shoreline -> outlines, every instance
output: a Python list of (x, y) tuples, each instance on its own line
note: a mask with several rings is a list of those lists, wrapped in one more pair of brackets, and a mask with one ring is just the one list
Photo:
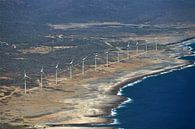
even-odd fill
[[(124, 86), (122, 82), (120, 86), (120, 83), (118, 87), (119, 90), (117, 94), (117, 95), (121, 96), (125, 96), (121, 93), (123, 90), (123, 89), (129, 87), (128, 85), (129, 83), (131, 87), (132, 86), (136, 85), (136, 84), (141, 82), (148, 78), (153, 77), (159, 76), (163, 74), (167, 74), (175, 71), (182, 70), (187, 68), (194, 67), (195, 65), (195, 64), (189, 63), (191, 64), (187, 64), (182, 66), (174, 67), (172, 70), (172, 68), (164, 70), (160, 71), (162, 72), (151, 73), (153, 74), (144, 75), (140, 77), (138, 77), (134, 79), (125, 81), (124, 85), (125, 84)], [(123, 103), (120, 103), (118, 107), (112, 109), (112, 111), (116, 109), (121, 107), (123, 104), (127, 103), (132, 100), (129, 98), (127, 98), (126, 101), (121, 102)], [(128, 102), (126, 102), (127, 100)]]
[[(193, 63), (187, 62), (189, 63), (184, 64), (184, 65), (172, 67), (167, 69), (166, 68), (161, 70), (158, 72), (156, 72), (148, 74), (138, 77), (130, 79), (124, 80), (126, 81), (121, 82), (115, 86), (113, 87), (117, 87), (116, 88), (113, 93), (114, 94), (116, 94), (117, 91), (117, 95), (125, 97), (122, 93), (121, 93), (124, 88), (129, 87), (128, 84), (132, 84), (131, 86), (135, 85), (135, 84), (139, 83), (144, 80), (148, 78), (158, 76), (164, 74), (170, 73), (176, 71), (185, 69), (190, 67), (194, 67), (195, 66), (195, 62)], [(192, 42), (195, 40), (194, 36), (193, 38), (189, 38), (188, 40), (184, 39), (183, 42), (179, 42), (170, 44), (167, 45), (172, 45), (184, 43), (183, 46), (187, 45), (188, 46), (195, 43)], [(120, 106), (128, 102), (125, 101), (131, 101), (130, 97), (129, 99), (128, 97), (126, 100), (120, 103), (119, 103), (117, 107), (111, 109), (111, 112), (113, 112), (113, 114), (116, 114), (116, 111), (114, 111), (118, 108), (120, 108)], [(180, 59), (179, 58), (190, 56), (188, 55), (184, 55), (176, 58)], [(192, 51), (192, 48), (189, 50)]]
[[(190, 63), (187, 63), (185, 64), (173, 67), (166, 69), (162, 69), (158, 71), (153, 72), (148, 74), (143, 75), (138, 77), (125, 80), (114, 86), (116, 88), (113, 88), (112, 93), (113, 94), (118, 95), (124, 97), (126, 97), (121, 94), (118, 93), (121, 92), (122, 89), (128, 87), (127, 85), (130, 84), (135, 83), (135, 82), (140, 80), (141, 81), (147, 78), (162, 75), (160, 74), (166, 73), (164, 74), (169, 73), (174, 71), (181, 70), (187, 68), (189, 67), (187, 66), (191, 66), (191, 67), (195, 66), (195, 65), (194, 65)], [(120, 102), (116, 108), (112, 108), (111, 110), (115, 109), (119, 107), (120, 107), (121, 103)], [(128, 100), (128, 97), (126, 100), (122, 102), (122, 103)]]
[[(122, 82), (115, 86), (116, 87), (120, 87), (115, 89), (117, 90), (115, 91), (113, 92), (115, 95), (116, 91), (119, 91), (116, 93), (120, 92), (121, 87), (122, 88), (129, 87), (125, 85), (131, 84), (135, 82), (141, 80), (145, 80), (143, 79), (155, 76), (158, 76), (165, 73), (165, 74), (168, 73), (175, 71), (180, 70), (187, 68), (188, 68), (188, 66), (192, 67), (195, 66), (191, 63), (188, 64), (185, 64), (183, 65), (170, 68), (166, 69), (162, 69), (162, 71), (156, 72), (149, 74), (144, 75), (139, 77), (134, 78), (125, 80), (126, 81)], [(120, 89), (118, 90), (116, 89)]]
[[(175, 58), (176, 57), (172, 57), (164, 61), (162, 60), (156, 60), (151, 63), (151, 59), (142, 66), (134, 66), (131, 68), (132, 64), (119, 64), (122, 65), (128, 65), (120, 71), (120, 67), (114, 72), (110, 75), (106, 75), (102, 77), (82, 83), (78, 81), (78, 83), (74, 85), (81, 85), (82, 89), (76, 86), (75, 89), (69, 88), (68, 90), (73, 90), (77, 89), (78, 90), (72, 97), (67, 95), (69, 99), (64, 99), (64, 93), (69, 93), (66, 91), (60, 91), (65, 88), (56, 87), (59, 91), (54, 91), (61, 95), (56, 96), (57, 106), (55, 108), (51, 107), (52, 112), (48, 114), (46, 113), (29, 114), (28, 110), (24, 113), (28, 113), (25, 117), (26, 123), (33, 122), (36, 128), (44, 128), (52, 129), (53, 126), (62, 127), (62, 126), (74, 128), (72, 127), (78, 127), (85, 128), (85, 126), (94, 127), (101, 125), (108, 125), (114, 123), (112, 114), (111, 114), (113, 110), (119, 107), (121, 103), (128, 99), (123, 96), (118, 96), (118, 92), (128, 84), (147, 77), (152, 76), (176, 69), (176, 70), (190, 65), (191, 63), (187, 61)], [(37, 95), (37, 93), (34, 93), (35, 91), (30, 95), (25, 97), (20, 97), (27, 103), (31, 101), (32, 97)], [(58, 122), (53, 121), (49, 122), (49, 123), (45, 121), (50, 117), (55, 119), (59, 117), (63, 120)], [(71, 115), (69, 114), (77, 112), (77, 113), (73, 115), (71, 119), (67, 121), (62, 121), (66, 119), (61, 116), (66, 115)], [(64, 108), (64, 103), (71, 104), (69, 108), (76, 108), (72, 110), (65, 106)], [(49, 89), (43, 96), (48, 95), (53, 95)], [(57, 108), (59, 103), (59, 107), (63, 104), (62, 108)], [(40, 124), (36, 123), (40, 120)], [(79, 104), (74, 106), (74, 103)], [(67, 112), (69, 110), (72, 112)], [(79, 101), (83, 101), (82, 103)], [(54, 109), (56, 108), (56, 112)], [(111, 129), (112, 127), (108, 128)], [(37, 97), (40, 98), (40, 96)]]

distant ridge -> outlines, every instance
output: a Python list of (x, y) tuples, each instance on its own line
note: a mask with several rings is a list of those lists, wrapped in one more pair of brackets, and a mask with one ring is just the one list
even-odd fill
[[(28, 38), (32, 37), (33, 33), (37, 35), (44, 35), (50, 33), (50, 29), (47, 24), (79, 23), (107, 22), (114, 22), (134, 24), (195, 24), (195, 14), (194, 16), (195, 8), (195, 0), (0, 0), (0, 40), (5, 41), (14, 41), (22, 42), (26, 41), (28, 42), (31, 40)], [(37, 43), (40, 39), (35, 38)]]
[(26, 20), (30, 22), (41, 23), (53, 23), (76, 22), (80, 22), (101, 21), (113, 21), (133, 23), (170, 23), (181, 22), (190, 23), (195, 22), (195, 18), (194, 14), (195, 10), (194, 5), (195, 7), (195, 0), (0, 0), (0, 7), (1, 9), (0, 14), (1, 21), (5, 22), (11, 19), (16, 22), (24, 22), (21, 20)]

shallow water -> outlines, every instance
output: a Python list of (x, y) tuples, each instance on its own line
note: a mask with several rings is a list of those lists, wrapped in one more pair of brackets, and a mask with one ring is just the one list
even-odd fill
[[(150, 77), (132, 86), (129, 86), (123, 89), (121, 92), (124, 95), (132, 100), (127, 102), (129, 103), (125, 103), (116, 110), (116, 118), (118, 122), (115, 127), (118, 127), (128, 129), (195, 129), (195, 65), (181, 70), (179, 70), (157, 76)], [(185, 57), (185, 59), (195, 61), (195, 56)], [(195, 44), (193, 44), (192, 47), (195, 48)]]

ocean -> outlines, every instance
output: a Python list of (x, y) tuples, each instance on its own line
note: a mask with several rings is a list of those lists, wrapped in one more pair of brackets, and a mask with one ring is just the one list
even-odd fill
[[(116, 109), (113, 110), (115, 121), (115, 127), (127, 129), (195, 129), (195, 65), (190, 65), (190, 66), (170, 72), (156, 76), (149, 77), (132, 84), (127, 85), (126, 87), (122, 89), (120, 93), (124, 96), (130, 99), (122, 104)], [(182, 57), (188, 60), (195, 61), (195, 56)], [(195, 49), (195, 43), (189, 46)]]

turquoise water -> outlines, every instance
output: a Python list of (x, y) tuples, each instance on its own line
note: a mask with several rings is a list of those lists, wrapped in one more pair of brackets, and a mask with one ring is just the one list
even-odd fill
[[(120, 108), (116, 109), (116, 116), (117, 122), (115, 126), (126, 129), (195, 129), (195, 65), (187, 68), (160, 75), (158, 76), (150, 77), (132, 86), (127, 87), (122, 90), (122, 94), (132, 100), (127, 103), (122, 105)], [(195, 56), (185, 57), (185, 59), (195, 61)], [(191, 47), (195, 48), (195, 43)]]

